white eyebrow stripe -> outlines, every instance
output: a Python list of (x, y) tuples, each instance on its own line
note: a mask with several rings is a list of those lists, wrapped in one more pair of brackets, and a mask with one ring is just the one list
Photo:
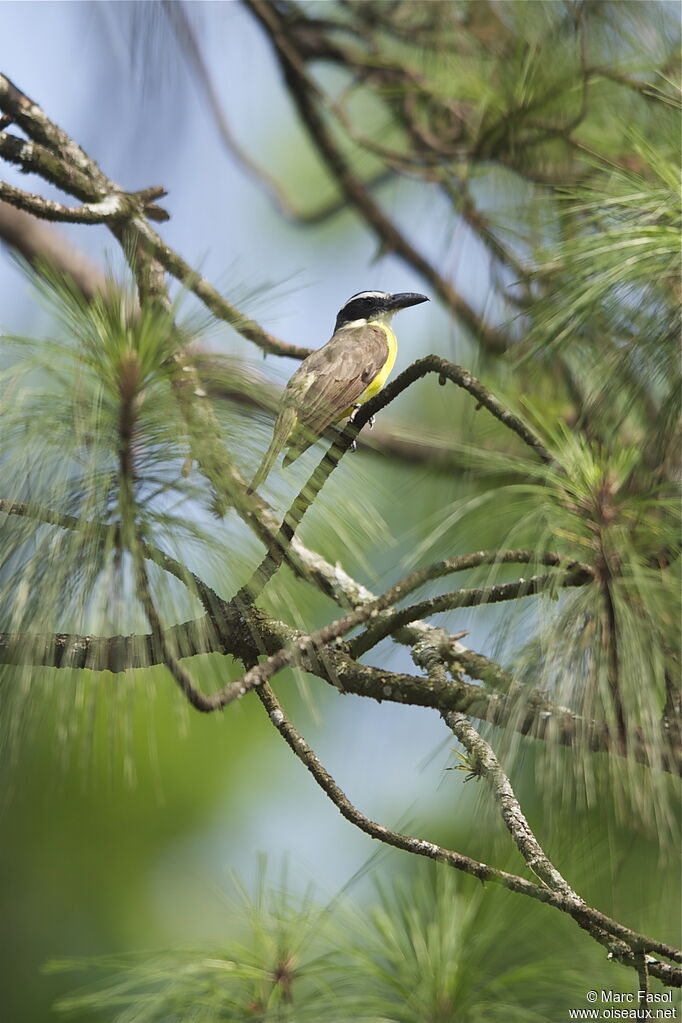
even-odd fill
[(390, 294), (380, 291), (363, 291), (350, 297), (345, 304), (346, 305), (357, 299), (370, 298), (388, 298)]

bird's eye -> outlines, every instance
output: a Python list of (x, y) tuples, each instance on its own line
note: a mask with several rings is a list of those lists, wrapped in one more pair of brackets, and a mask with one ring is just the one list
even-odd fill
[(348, 323), (369, 318), (372, 314), (374, 310), (374, 304), (370, 299), (364, 298), (358, 298), (350, 302), (342, 309), (337, 318), (336, 329), (343, 323)]

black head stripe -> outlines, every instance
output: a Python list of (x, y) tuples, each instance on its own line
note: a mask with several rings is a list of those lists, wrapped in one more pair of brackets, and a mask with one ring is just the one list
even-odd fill
[(358, 293), (350, 298), (338, 313), (335, 326), (335, 331), (347, 323), (362, 319), (366, 319), (382, 311), (391, 296), (387, 293), (378, 291), (367, 291)]

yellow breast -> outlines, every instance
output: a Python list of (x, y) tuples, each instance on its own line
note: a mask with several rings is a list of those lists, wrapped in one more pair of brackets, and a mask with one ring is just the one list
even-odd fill
[(378, 326), (384, 331), (388, 347), (388, 356), (383, 366), (361, 395), (357, 399), (357, 404), (362, 404), (367, 401), (380, 391), (384, 385), (394, 365), (397, 354), (397, 341), (396, 336), (391, 327), (387, 323), (375, 322), (372, 326)]

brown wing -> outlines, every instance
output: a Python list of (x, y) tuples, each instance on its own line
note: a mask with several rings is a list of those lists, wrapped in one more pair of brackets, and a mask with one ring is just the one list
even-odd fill
[(368, 325), (361, 327), (340, 329), (329, 342), (306, 359), (292, 377), (285, 391), (284, 404), (296, 407), (297, 425), (291, 437), (286, 462), (291, 462), (318, 438), (328, 426), (342, 418), (344, 413), (362, 394), (384, 365), (388, 357), (389, 351), (385, 333), (381, 327)]
[(297, 378), (299, 374), (306, 379), (299, 393), (292, 395), (300, 423), (313, 433), (320, 434), (332, 423), (340, 419), (347, 408), (355, 402), (384, 365), (388, 356), (388, 344), (382, 327), (368, 326), (340, 329), (327, 344), (307, 358), (289, 384), (292, 392), (299, 391)]

